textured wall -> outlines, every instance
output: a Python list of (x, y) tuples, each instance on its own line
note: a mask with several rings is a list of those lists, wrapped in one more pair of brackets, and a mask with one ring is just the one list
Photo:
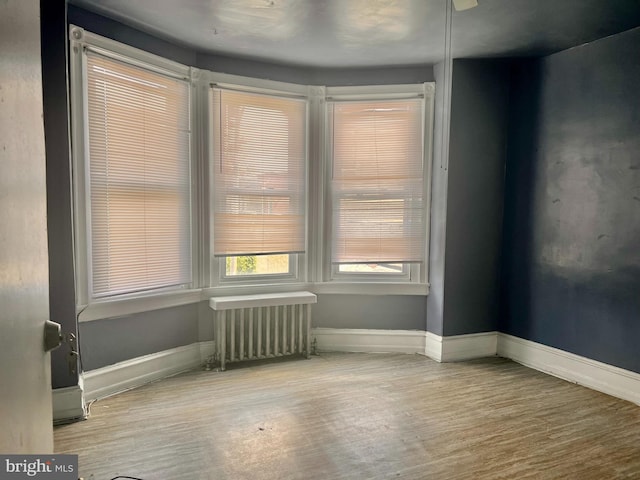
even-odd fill
[(640, 28), (534, 61), (522, 62), (514, 67), (506, 186), (501, 331), (631, 370), (640, 371), (640, 216)]

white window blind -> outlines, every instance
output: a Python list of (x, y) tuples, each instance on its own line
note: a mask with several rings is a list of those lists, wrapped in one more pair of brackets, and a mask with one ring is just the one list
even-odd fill
[(382, 263), (423, 262), (425, 254), (425, 234), (423, 143), (423, 101), (418, 99), (375, 101), (338, 101), (328, 103), (332, 149), (331, 201), (332, 205), (332, 263)]
[(191, 282), (190, 157), (189, 83), (185, 81), (112, 59), (88, 51), (86, 61), (89, 146), (90, 260), (93, 297), (97, 297), (183, 285)]
[(305, 251), (305, 207), (306, 103), (304, 99), (281, 97), (213, 88), (213, 140), (214, 256), (298, 253)]

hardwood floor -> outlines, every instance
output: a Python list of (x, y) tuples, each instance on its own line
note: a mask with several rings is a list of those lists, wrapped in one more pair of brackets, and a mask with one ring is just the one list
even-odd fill
[(494, 358), (442, 365), (425, 357), (399, 354), (324, 354), (304, 360), (230, 366), (227, 372), (194, 371), (167, 379), (92, 404), (90, 420), (55, 428), (55, 452), (79, 454), (80, 474), (85, 479), (103, 480), (123, 475), (149, 480), (172, 479), (434, 479), (640, 479), (640, 407), (633, 404), (548, 376), (504, 359)]

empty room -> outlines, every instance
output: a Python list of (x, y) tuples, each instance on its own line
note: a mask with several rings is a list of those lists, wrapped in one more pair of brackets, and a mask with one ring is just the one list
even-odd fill
[(640, 479), (640, 4), (634, 0), (7, 0), (0, 3), (0, 122), (3, 139), (0, 154), (0, 322), (4, 329), (0, 373), (0, 478), (34, 459), (77, 461), (67, 478), (102, 479), (556, 479)]

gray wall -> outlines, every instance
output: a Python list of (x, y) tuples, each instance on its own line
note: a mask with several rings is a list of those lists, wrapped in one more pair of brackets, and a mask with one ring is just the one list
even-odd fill
[[(50, 319), (60, 324), (64, 334), (71, 333), (77, 335), (74, 266), (71, 183), (68, 117), (67, 64), (67, 45), (66, 34), (67, 28), (65, 0), (41, 0), (41, 18), (47, 20), (41, 22), (41, 38), (43, 93), (43, 98), (47, 178), (47, 220), (49, 255), (49, 291)], [(64, 345), (51, 353), (52, 382), (53, 388), (58, 388), (76, 385), (79, 376), (69, 373), (67, 358), (69, 347)]]
[(83, 370), (87, 371), (129, 359), (197, 342), (199, 341), (198, 328), (199, 304), (187, 305), (152, 311), (132, 315), (80, 323), (79, 327)]
[(444, 287), (444, 312), (443, 335), (447, 336), (492, 331), (496, 330), (498, 315), (504, 172), (506, 152), (506, 133), (508, 105), (508, 65), (502, 61), (480, 60), (454, 60), (453, 65), (449, 146), (447, 211)]
[(522, 62), (513, 67), (513, 75), (505, 201), (504, 254), (500, 330), (504, 332), (640, 373), (640, 185), (640, 29), (635, 29), (535, 61)]
[(427, 301), (427, 330), (436, 334), (446, 336), (492, 331), (496, 329), (499, 300), (500, 257), (503, 199), (503, 191), (508, 103), (509, 70), (506, 62), (495, 60), (453, 60), (450, 75), (443, 64), (437, 64), (435, 71), (438, 88), (436, 99), (436, 118), (432, 183), (431, 237), (430, 250), (430, 294)]
[(364, 295), (319, 295), (317, 304), (313, 306), (313, 327), (338, 328), (392, 329), (399, 330), (425, 330), (426, 298), (422, 296)]

